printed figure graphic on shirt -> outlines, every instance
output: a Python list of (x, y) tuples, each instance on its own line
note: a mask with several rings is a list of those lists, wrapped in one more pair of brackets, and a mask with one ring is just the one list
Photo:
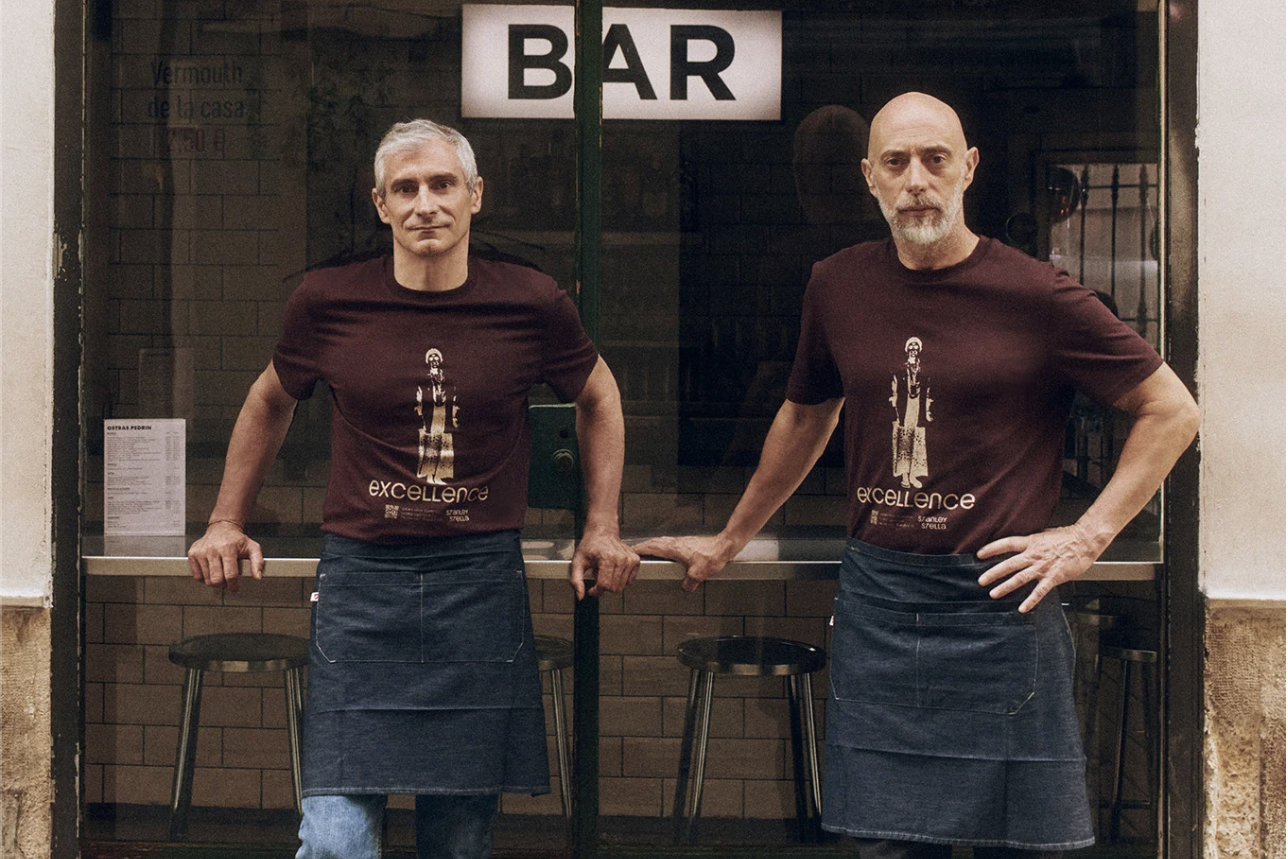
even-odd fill
[(922, 341), (913, 335), (905, 343), (906, 360), (893, 374), (890, 402), (896, 414), (892, 429), (893, 475), (902, 478), (902, 487), (923, 487), (920, 478), (929, 476), (924, 424), (932, 422), (930, 391), (921, 372), (920, 354), (922, 350)]
[(425, 360), (428, 367), (428, 383), (417, 387), (415, 412), (423, 419), (419, 433), (419, 457), (417, 475), (432, 485), (445, 485), (454, 478), (454, 454), (453, 433), (458, 427), (459, 410), (454, 386), (446, 380), (443, 368), (443, 355), (437, 348), (430, 348), (426, 354)]

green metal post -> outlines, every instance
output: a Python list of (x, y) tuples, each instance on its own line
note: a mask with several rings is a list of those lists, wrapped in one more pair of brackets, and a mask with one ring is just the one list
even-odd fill
[[(594, 341), (598, 342), (601, 274), (601, 186), (602, 0), (577, 0), (575, 19), (574, 115), (576, 124), (577, 202), (575, 233), (577, 296), (583, 326)], [(574, 727), (573, 854), (576, 859), (594, 859), (598, 855), (599, 819), (599, 607), (597, 599), (582, 599), (574, 611), (574, 677), (573, 710)], [(585, 503), (583, 494), (575, 513), (575, 536), (580, 539), (584, 529)]]

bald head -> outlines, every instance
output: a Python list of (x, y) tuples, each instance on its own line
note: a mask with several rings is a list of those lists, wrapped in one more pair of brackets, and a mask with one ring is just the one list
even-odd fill
[(964, 132), (958, 114), (943, 101), (919, 92), (909, 92), (896, 97), (887, 103), (872, 120), (869, 139), (868, 159), (875, 160), (890, 143), (915, 135), (920, 138), (931, 137), (938, 138), (956, 152), (964, 153), (967, 148)]
[(954, 109), (934, 97), (914, 92), (895, 97), (878, 112), (871, 122), (868, 155), (861, 165), (870, 190), (892, 230), (902, 261), (931, 269), (959, 261), (978, 241), (966, 226), (962, 210), (964, 192), (972, 183), (979, 156), (975, 148), (968, 148), (960, 121)]

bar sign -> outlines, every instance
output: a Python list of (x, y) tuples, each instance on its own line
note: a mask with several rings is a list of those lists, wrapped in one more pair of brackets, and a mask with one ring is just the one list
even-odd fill
[[(781, 111), (781, 13), (777, 11), (708, 11), (663, 9), (607, 8), (603, 9), (603, 110), (605, 119), (779, 120)], [(573, 118), (573, 6), (465, 5), (463, 9), (462, 70), (462, 113), (463, 117), (518, 118)]]

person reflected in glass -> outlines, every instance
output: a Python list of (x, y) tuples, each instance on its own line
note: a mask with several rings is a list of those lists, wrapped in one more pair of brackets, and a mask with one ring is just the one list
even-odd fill
[(525, 520), (529, 456), (528, 393), (540, 382), (577, 407), (576, 428), (586, 490), (586, 524), (571, 563), (571, 584), (578, 598), (622, 591), (636, 575), (639, 557), (620, 540), (617, 513), (624, 454), (624, 423), (617, 384), (581, 325), (576, 307), (553, 280), (527, 267), (470, 255), (470, 221), (482, 206), (483, 186), (469, 142), (455, 130), (424, 119), (392, 125), (375, 152), (373, 205), (394, 239), (391, 254), (309, 273), (287, 302), (282, 333), (271, 362), (253, 385), (232, 433), (221, 488), (206, 532), (188, 551), (192, 576), (209, 586), (237, 591), (243, 557), (256, 580), (264, 575), (263, 550), (244, 530), (262, 482), (286, 435), (296, 406), (322, 380), (332, 396), (332, 456), (322, 526), (324, 534), (314, 593), (303, 753), (303, 811), (298, 858), (377, 859), (388, 793), (414, 794), (418, 856), (476, 859), (490, 856), (500, 792), (549, 792), (546, 732), (519, 531)]
[[(969, 229), (962, 202), (981, 162), (955, 111), (937, 98), (913, 91), (891, 100), (874, 116), (862, 173), (891, 230), (890, 238), (849, 247), (815, 265), (805, 294), (800, 337), (786, 397), (765, 439), (758, 466), (727, 524), (717, 536), (660, 537), (635, 545), (637, 553), (681, 562), (689, 592), (720, 573), (802, 483), (843, 415), (849, 540), (841, 561), (833, 622), (823, 799), (823, 828), (854, 837), (863, 859), (948, 859), (955, 844), (973, 847), (977, 856), (1052, 856), (1093, 843), (1083, 755), (1072, 696), (1072, 642), (1054, 588), (1082, 575), (1148, 501), (1197, 432), (1198, 409), (1187, 389), (1150, 346), (1067, 274)], [(1065, 427), (1075, 391), (1128, 413), (1133, 422), (1117, 470), (1091, 507), (1070, 527), (1047, 527), (1060, 494)], [(925, 379), (934, 379), (935, 434), (918, 437), (930, 401)], [(895, 469), (891, 469), (891, 366), (903, 363), (896, 375)]]

